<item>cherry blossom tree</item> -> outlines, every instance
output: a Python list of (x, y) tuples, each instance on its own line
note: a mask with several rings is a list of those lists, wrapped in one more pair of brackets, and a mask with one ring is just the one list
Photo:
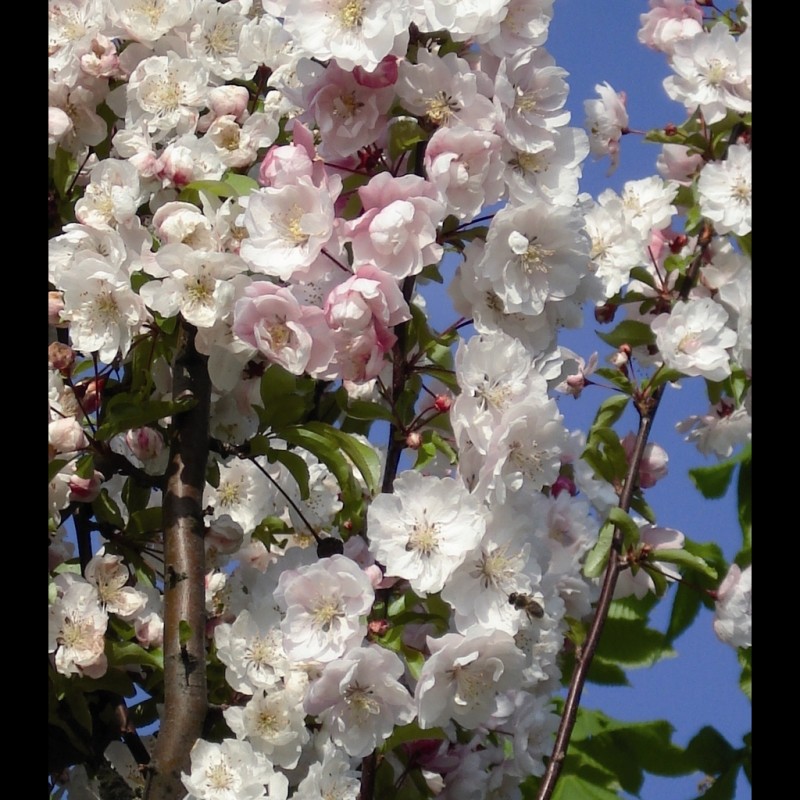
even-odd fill
[[(627, 670), (672, 655), (671, 643), (711, 608), (714, 633), (738, 652), (743, 692), (751, 694), (751, 1), (652, 0), (640, 19), (639, 40), (664, 56), (664, 91), (685, 108), (685, 121), (640, 135), (631, 128), (625, 94), (598, 77), (597, 98), (585, 100), (585, 128), (570, 125), (568, 72), (546, 50), (554, 0), (52, 0), (49, 4), (49, 781), (52, 797), (217, 800), (617, 797), (640, 790), (645, 774), (702, 776), (708, 798), (731, 798), (740, 770), (750, 777), (750, 740), (733, 744), (707, 725), (683, 748), (672, 742), (669, 722), (626, 723), (580, 705), (585, 682), (625, 683)], [(720, 497), (736, 481), (742, 547), (730, 563), (715, 542), (697, 542), (652, 511), (647, 490), (669, 481), (669, 454), (652, 436), (668, 387), (701, 381), (709, 402), (679, 423), (679, 432), (713, 463), (691, 474), (704, 498)], [(632, 134), (652, 142), (657, 173), (592, 196), (581, 191), (582, 164), (590, 154), (617, 167)], [(560, 334), (584, 326), (587, 312), (601, 327), (597, 353), (573, 353)], [(594, 404), (594, 422), (585, 430), (568, 428), (562, 403)], [(435, 310), (428, 290), (446, 285), (450, 306)], [(671, 607), (666, 631), (651, 626), (659, 603)]]

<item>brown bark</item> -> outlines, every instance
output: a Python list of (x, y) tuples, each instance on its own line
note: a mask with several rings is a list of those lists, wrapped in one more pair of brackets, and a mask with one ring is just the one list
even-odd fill
[[(176, 400), (190, 395), (199, 401), (194, 407), (173, 416), (169, 463), (163, 505), (165, 562), (164, 593), (164, 708), (145, 793), (145, 800), (177, 800), (187, 793), (181, 781), (181, 772), (189, 772), (191, 748), (200, 736), (207, 709), (205, 632), (205, 568), (203, 502), (209, 437), (210, 385), (206, 358), (196, 351), (194, 344), (196, 329), (181, 320), (180, 339), (173, 367), (173, 396)], [(189, 638), (182, 644), (180, 640), (182, 621)]]

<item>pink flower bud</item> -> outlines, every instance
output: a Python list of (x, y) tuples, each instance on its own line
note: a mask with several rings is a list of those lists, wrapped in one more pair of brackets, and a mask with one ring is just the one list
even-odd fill
[(408, 434), (406, 438), (406, 446), (411, 449), (416, 450), (421, 446), (422, 442), (422, 438), (420, 434), (416, 431)]
[(101, 401), (102, 391), (106, 382), (106, 378), (100, 378), (80, 383), (75, 386), (75, 393), (80, 400), (83, 411), (87, 414), (91, 414), (99, 408)]
[[(651, 488), (659, 480), (667, 475), (668, 454), (662, 447), (654, 443), (650, 443), (645, 447), (639, 470), (639, 484), (641, 488)], [(631, 431), (620, 441), (629, 463), (633, 453), (636, 437)]]
[(576, 496), (578, 491), (575, 482), (567, 476), (560, 475), (552, 485), (550, 491), (553, 498), (557, 497), (561, 492), (566, 491), (568, 492), (570, 496)]
[(606, 303), (601, 305), (596, 306), (594, 310), (594, 316), (596, 321), (601, 324), (606, 324), (612, 322), (615, 316), (617, 309), (616, 305), (610, 303)]
[(50, 367), (64, 373), (69, 374), (75, 361), (75, 351), (69, 346), (59, 342), (52, 342), (48, 348), (48, 357)]
[(144, 427), (130, 430), (125, 434), (125, 441), (133, 454), (142, 461), (147, 461), (156, 457), (162, 452), (164, 445), (164, 441), (162, 435), (157, 431), (151, 428)]
[(70, 476), (68, 483), (70, 492), (69, 497), (70, 501), (85, 502), (92, 502), (99, 495), (104, 476), (100, 472), (95, 470), (92, 478), (83, 478), (77, 475)]
[(81, 426), (75, 418), (68, 417), (54, 420), (49, 423), (48, 434), (48, 443), (59, 453), (71, 452), (89, 447), (89, 442)]
[(164, 624), (162, 618), (153, 611), (143, 618), (135, 620), (134, 625), (137, 640), (144, 648), (157, 647), (161, 647), (163, 643)]
[(384, 636), (391, 626), (388, 620), (383, 619), (381, 620), (373, 620), (368, 623), (368, 629), (370, 635), (377, 636)]
[(448, 411), (451, 407), (452, 403), (452, 398), (450, 395), (440, 394), (436, 396), (434, 402), (434, 406), (438, 411), (443, 413)]
[(48, 291), (48, 323), (57, 327), (67, 327), (67, 323), (61, 322), (61, 314), (65, 307), (63, 299), (63, 293), (59, 291)]

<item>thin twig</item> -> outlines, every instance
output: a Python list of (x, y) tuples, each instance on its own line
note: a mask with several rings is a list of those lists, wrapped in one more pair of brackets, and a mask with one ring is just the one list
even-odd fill
[[(622, 564), (620, 558), (623, 535), (619, 527), (615, 527), (608, 562), (600, 595), (587, 637), (576, 658), (576, 665), (570, 684), (554, 746), (537, 795), (537, 800), (547, 800), (552, 796), (566, 755), (569, 742), (576, 719), (583, 687), (607, 617)], [(618, 506), (626, 512), (630, 507), (637, 476), (655, 414), (665, 387), (663, 383), (654, 393), (644, 411), (640, 409), (640, 422), (636, 440)]]

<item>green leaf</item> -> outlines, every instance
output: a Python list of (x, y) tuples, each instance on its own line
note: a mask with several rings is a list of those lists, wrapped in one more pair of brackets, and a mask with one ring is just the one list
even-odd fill
[(120, 643), (106, 640), (106, 655), (111, 666), (122, 666), (130, 664), (153, 667), (163, 672), (163, 650), (159, 648), (154, 648), (150, 650), (146, 650), (138, 644), (131, 642)]
[(94, 460), (91, 453), (85, 453), (78, 458), (75, 464), (75, 472), (78, 477), (85, 479), (91, 479), (94, 474)]
[(330, 425), (317, 422), (310, 422), (305, 425), (310, 430), (315, 431), (333, 440), (350, 459), (359, 471), (367, 486), (370, 495), (375, 495), (379, 485), (381, 469), (380, 457), (373, 447)]
[(231, 172), (224, 177), (224, 182), (233, 188), (236, 196), (244, 196), (248, 195), (253, 191), (258, 189), (259, 185), (257, 181), (249, 176)]
[(651, 391), (667, 382), (674, 383), (678, 383), (681, 378), (685, 377), (683, 374), (676, 370), (662, 367), (656, 371), (652, 377), (647, 382), (645, 387)]
[(739, 662), (742, 667), (739, 683), (741, 689), (747, 698), (752, 701), (752, 689), (751, 660), (752, 648), (739, 648), (737, 654)]
[(575, 775), (562, 774), (559, 779), (552, 795), (553, 800), (619, 800), (617, 793), (596, 784), (590, 780), (583, 779)]
[(749, 565), (749, 553), (751, 549), (752, 523), (752, 468), (751, 457), (749, 452), (740, 463), (737, 488), (738, 516), (743, 535), (743, 549), (748, 560), (742, 564), (737, 557), (737, 564), (742, 567)]
[(624, 395), (613, 395), (605, 400), (598, 409), (590, 430), (590, 434), (594, 429), (609, 428), (622, 416), (629, 402), (630, 398)]
[(625, 451), (616, 432), (611, 428), (593, 427), (590, 431), (587, 447), (582, 456), (604, 480), (615, 485), (621, 483), (628, 471), (628, 463)]
[(710, 775), (718, 775), (722, 773), (735, 761), (736, 757), (734, 749), (718, 731), (711, 726), (704, 726), (690, 741), (686, 749), (687, 755), (698, 770)]
[(401, 649), (402, 655), (410, 674), (415, 681), (419, 680), (421, 673), (426, 661), (425, 656), (421, 651), (412, 648), (402, 643)]
[(643, 667), (650, 666), (664, 658), (673, 657), (677, 654), (670, 646), (661, 632), (647, 627), (643, 620), (614, 619), (609, 617), (606, 621), (596, 653), (607, 661), (629, 667)]
[(587, 680), (598, 685), (621, 686), (629, 686), (631, 685), (623, 668), (616, 664), (608, 661), (601, 657), (595, 656), (587, 673)]
[(401, 595), (397, 596), (390, 600), (387, 610), (387, 617), (391, 619), (399, 615), (408, 611), (413, 607), (423, 602), (410, 588)]
[(124, 521), (116, 502), (112, 500), (106, 488), (101, 488), (100, 494), (92, 503), (92, 510), (99, 521), (108, 523), (121, 530), (125, 527)]
[(129, 394), (121, 394), (112, 398), (104, 409), (104, 422), (98, 429), (95, 438), (101, 441), (105, 441), (117, 434), (131, 429), (154, 423), (163, 418), (187, 411), (197, 405), (197, 399), (189, 396), (173, 401), (140, 401)]
[(701, 558), (683, 549), (658, 549), (651, 551), (649, 557), (650, 561), (655, 563), (660, 562), (672, 563), (690, 570), (701, 573), (713, 580), (717, 578), (717, 571), (709, 565)]
[(657, 605), (658, 601), (651, 593), (647, 593), (642, 598), (638, 598), (634, 595), (623, 597), (612, 601), (609, 610), (608, 618), (630, 620), (639, 620), (645, 622), (649, 619), (650, 612)]
[(595, 730), (591, 736), (573, 740), (576, 749), (612, 771), (627, 792), (637, 795), (641, 788), (644, 771), (659, 775), (670, 776), (690, 774), (696, 769), (681, 748), (671, 742), (673, 728), (667, 721), (661, 720), (638, 723), (631, 723), (607, 719), (600, 730)]
[(700, 594), (696, 589), (688, 587), (684, 584), (679, 583), (673, 600), (670, 618), (666, 633), (666, 641), (671, 644), (689, 627), (696, 617), (702, 605)]
[(376, 403), (357, 400), (351, 400), (344, 409), (348, 416), (360, 420), (380, 420), (391, 421), (392, 417), (390, 411), (384, 407)]
[(49, 463), (48, 472), (48, 482), (52, 481), (62, 468), (68, 464), (71, 460), (59, 459), (55, 459)]
[(605, 568), (610, 550), (613, 537), (614, 525), (607, 521), (601, 528), (599, 533), (598, 540), (593, 548), (587, 555), (584, 563), (583, 570), (584, 575), (589, 578), (597, 577), (602, 574)]
[(409, 119), (402, 119), (394, 121), (389, 130), (389, 153), (394, 160), (402, 153), (412, 149), (418, 142), (427, 140), (427, 136), (424, 131), (417, 122)]
[[(192, 181), (183, 188), (179, 196), (179, 200), (186, 202), (192, 202), (197, 193), (201, 192), (223, 198), (240, 196), (240, 192), (227, 180), (202, 180)], [(254, 184), (254, 188), (258, 188), (257, 182), (249, 179)], [(236, 176), (240, 178), (246, 178), (246, 176)], [(249, 193), (249, 189), (244, 193)]]
[(644, 498), (644, 496), (640, 490), (636, 490), (631, 498), (631, 509), (639, 514), (652, 524), (656, 524), (656, 515), (654, 511)]
[(300, 494), (300, 498), (304, 501), (308, 499), (310, 495), (309, 480), (310, 474), (307, 462), (298, 454), (288, 450), (270, 448), (266, 455), (270, 463), (278, 462), (284, 465), (288, 470), (297, 484)]
[(432, 443), (438, 451), (445, 455), (451, 465), (456, 464), (458, 459), (458, 455), (452, 447), (436, 432), (432, 430), (431, 435), (431, 441)]
[(128, 510), (129, 516), (137, 511), (145, 509), (150, 501), (152, 493), (152, 488), (139, 485), (135, 478), (132, 476), (126, 480), (121, 493), (122, 500)]
[(622, 532), (623, 537), (622, 550), (627, 551), (630, 547), (634, 547), (639, 541), (640, 535), (639, 525), (622, 509), (618, 507), (614, 507), (610, 509), (608, 519), (612, 523)]
[(55, 157), (52, 163), (52, 172), (53, 182), (58, 193), (64, 199), (68, 198), (67, 191), (74, 178), (78, 171), (78, 163), (76, 158), (66, 150), (58, 147), (55, 153)]
[(736, 783), (736, 779), (739, 769), (739, 764), (730, 767), (717, 777), (709, 788), (696, 798), (696, 800), (734, 800), (735, 796)]
[(640, 266), (635, 266), (630, 271), (630, 280), (634, 280), (639, 281), (649, 286), (654, 289), (658, 289), (655, 278), (647, 268)]
[(93, 726), (91, 714), (87, 700), (87, 696), (81, 690), (76, 687), (68, 687), (63, 699), (66, 703), (73, 717), (78, 724), (91, 735)]
[(272, 404), (277, 402), (296, 391), (299, 379), (280, 366), (275, 364), (268, 367), (262, 376), (260, 384), (260, 394), (263, 408), (267, 411)]
[(433, 460), (436, 456), (436, 449), (432, 442), (423, 442), (416, 451), (417, 455), (413, 468), (418, 471), (422, 469), (427, 464)]
[(361, 493), (352, 473), (349, 463), (336, 444), (329, 438), (306, 426), (296, 426), (282, 429), (278, 434), (289, 443), (301, 447), (314, 455), (329, 468), (339, 484), (345, 506), (355, 507), (361, 499)]
[(84, 692), (101, 691), (107, 691), (125, 697), (136, 697), (137, 689), (128, 673), (121, 670), (109, 669), (100, 678), (94, 679), (83, 676), (75, 681), (75, 685)]
[(602, 367), (595, 370), (595, 374), (600, 376), (629, 396), (633, 394), (633, 384), (620, 370), (611, 368)]
[(689, 475), (694, 484), (706, 499), (715, 499), (723, 497), (729, 486), (736, 464), (731, 460), (714, 465), (694, 468), (689, 470)]
[(617, 348), (624, 344), (628, 344), (632, 347), (642, 345), (649, 345), (655, 343), (655, 335), (648, 324), (634, 320), (625, 320), (618, 325), (611, 331), (607, 333), (596, 332), (600, 339), (611, 346)]
[(144, 537), (154, 532), (163, 531), (163, 515), (161, 506), (154, 506), (149, 508), (143, 509), (135, 512), (130, 515), (129, 523), (126, 527), (126, 533), (135, 537)]

